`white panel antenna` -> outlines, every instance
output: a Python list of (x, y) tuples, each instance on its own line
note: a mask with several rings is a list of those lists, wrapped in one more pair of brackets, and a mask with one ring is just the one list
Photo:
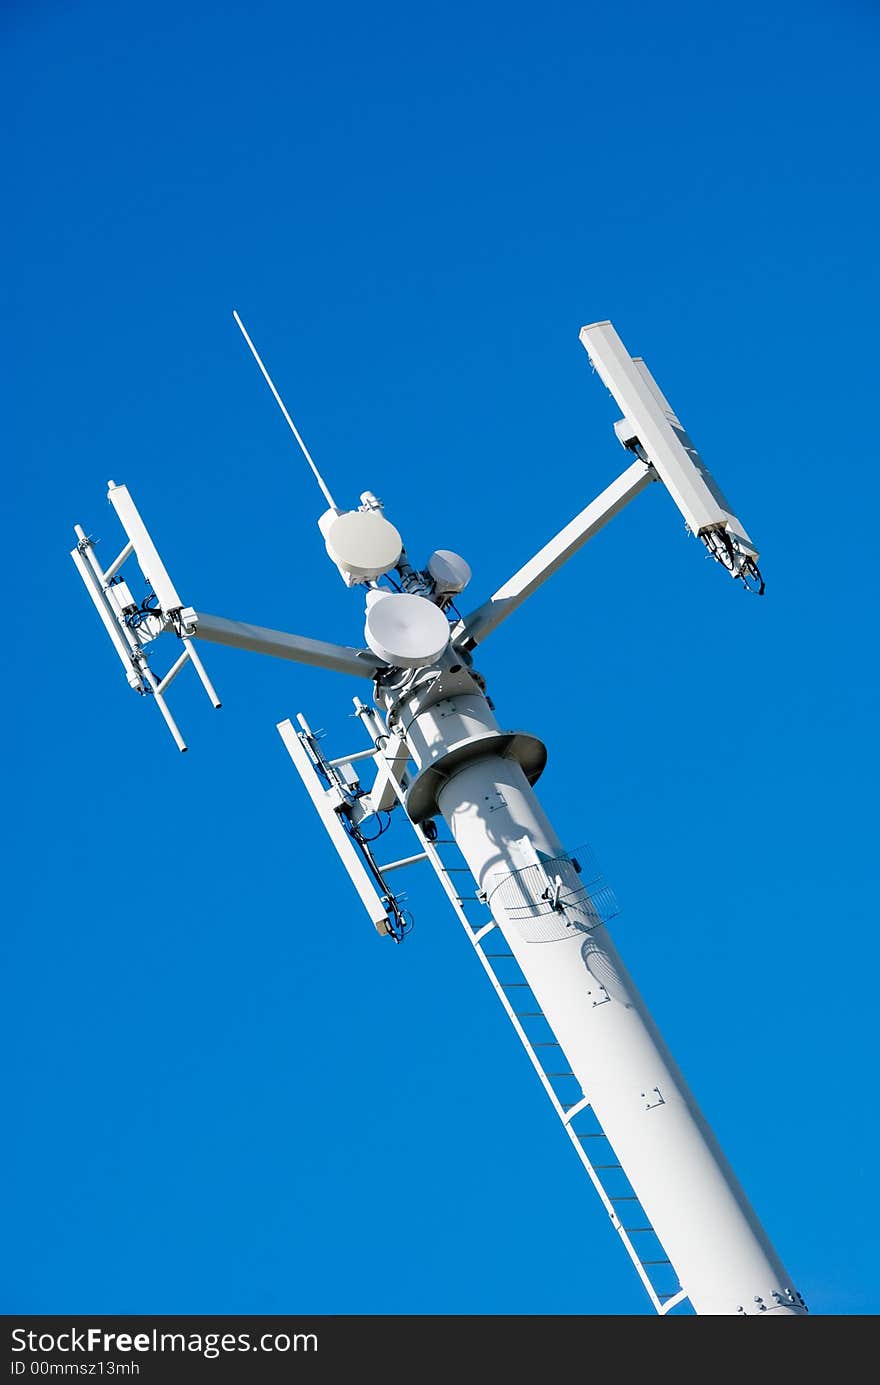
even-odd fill
[(359, 784), (356, 774), (348, 773), (349, 766), (332, 766), (321, 754), (316, 737), (301, 713), (297, 719), (301, 728), (298, 732), (289, 720), (279, 723), (277, 729), (292, 760), (369, 917), (380, 934), (392, 936), (399, 942), (408, 930), (409, 921), (398, 898), (390, 891), (366, 841), (358, 834), (353, 815)]
[[(127, 683), (140, 694), (152, 696), (180, 752), (188, 749), (164, 696), (185, 663), (192, 664), (214, 708), (220, 708), (220, 701), (191, 640), (194, 627), (186, 619), (187, 614), (127, 488), (109, 481), (108, 496), (128, 537), (124, 547), (105, 571), (98, 562), (94, 542), (79, 525), (75, 526), (77, 544), (71, 556), (126, 672)], [(165, 631), (174, 633), (183, 648), (165, 675), (156, 676), (148, 663), (147, 646)], [(122, 575), (123, 566), (133, 554), (149, 589), (139, 604)]]
[(585, 326), (579, 335), (595, 369), (625, 415), (614, 427), (621, 444), (652, 465), (684, 517), (690, 532), (700, 537), (713, 556), (752, 589), (763, 595), (764, 585), (757, 567), (758, 553), (740, 520), (736, 517), (642, 358), (631, 358), (611, 323), (604, 321)]

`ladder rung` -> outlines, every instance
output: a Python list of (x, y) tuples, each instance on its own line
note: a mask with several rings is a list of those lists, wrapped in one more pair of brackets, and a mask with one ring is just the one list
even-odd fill
[(558, 1078), (567, 1077), (573, 1077), (576, 1075), (568, 1070), (564, 1072), (546, 1072), (545, 1075), (549, 1077), (554, 1077)]
[(495, 953), (484, 953), (484, 956), (488, 958), (498, 959), (499, 958), (513, 958), (514, 954), (509, 952)]
[(640, 1263), (644, 1266), (656, 1266), (669, 1264), (672, 1262), (667, 1258), (662, 1259), (650, 1260), (640, 1260)]
[(524, 982), (520, 983), (514, 982), (503, 982), (499, 981), (499, 983), (503, 989), (520, 988), (526, 988), (531, 989), (528, 983)]
[(589, 1139), (594, 1138), (603, 1139), (607, 1139), (607, 1136), (602, 1132), (578, 1132), (574, 1131), (573, 1134), (579, 1139)]
[[(638, 1202), (638, 1198), (633, 1195), (621, 1195), (608, 1198), (612, 1203), (616, 1203), (626, 1201)], [(595, 1169), (603, 1166), (594, 1166)]]
[(536, 1042), (531, 1044), (532, 1048), (551, 1046), (559, 1047), (558, 1041), (544, 1041)]
[(518, 1017), (536, 1017), (545, 1018), (542, 1011), (537, 1011), (535, 1012), (513, 1012)]
[(607, 1163), (609, 1164), (594, 1165), (594, 1168), (600, 1170), (605, 1170), (620, 1169), (623, 1167), (618, 1163)]
[(653, 1233), (653, 1227), (649, 1226), (638, 1226), (634, 1227), (623, 1227), (623, 1230), (630, 1234), (643, 1233)]

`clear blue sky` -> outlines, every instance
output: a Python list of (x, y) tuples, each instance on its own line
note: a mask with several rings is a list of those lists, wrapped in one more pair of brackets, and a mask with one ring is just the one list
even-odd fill
[(67, 556), (77, 520), (114, 552), (121, 535), (104, 495), (108, 477), (131, 486), (184, 597), (202, 609), (345, 642), (360, 641), (361, 609), (322, 555), (318, 495), (231, 320), (238, 307), (339, 498), (375, 488), (417, 557), (443, 545), (468, 556), (479, 601), (623, 468), (612, 408), (577, 340), (581, 324), (610, 316), (633, 352), (643, 353), (762, 549), (767, 598), (751, 600), (704, 557), (659, 486), (641, 498), (494, 637), (477, 660), (504, 721), (544, 736), (551, 756), (540, 794), (567, 843), (591, 842), (624, 907), (615, 937), (799, 1289), (818, 1313), (877, 1313), (877, 737), (877, 15), (869, 3), (370, 5), (32, 3), (3, 12), (7, 305), (5, 709), (4, 1142), (5, 1312), (641, 1313), (650, 1307), (484, 978), (430, 877), (411, 877), (417, 928), (403, 948), (380, 942), (360, 912), (278, 740), (274, 723), (303, 709), (337, 753), (359, 741), (346, 678), (205, 647), (225, 707), (215, 714), (188, 678), (173, 693), (192, 750), (180, 758), (153, 709), (130, 693)]

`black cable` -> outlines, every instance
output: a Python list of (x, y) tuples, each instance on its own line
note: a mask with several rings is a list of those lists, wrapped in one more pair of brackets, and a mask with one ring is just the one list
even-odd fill
[(410, 911), (397, 906), (397, 913), (400, 920), (400, 939), (401, 941), (412, 932), (415, 926), (415, 921), (414, 917)]
[(381, 810), (375, 815), (379, 823), (379, 829), (370, 835), (365, 834), (359, 826), (354, 828), (354, 832), (359, 836), (362, 841), (369, 843), (376, 841), (380, 837), (387, 831), (391, 824), (391, 813), (387, 810)]
[(757, 566), (753, 561), (749, 560), (745, 566), (742, 575), (743, 584), (745, 589), (751, 594), (763, 596), (765, 592), (765, 582)]
[(135, 629), (142, 625), (151, 616), (160, 616), (159, 610), (138, 608), (128, 614), (125, 618), (126, 624), (131, 628)]

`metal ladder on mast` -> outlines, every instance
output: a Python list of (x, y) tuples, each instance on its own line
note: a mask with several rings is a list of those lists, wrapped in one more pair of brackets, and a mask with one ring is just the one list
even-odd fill
[[(462, 894), (454, 877), (473, 879), (451, 836), (429, 840), (412, 824), (423, 843), (423, 850), (497, 995), (553, 1107), (634, 1266), (656, 1312), (664, 1316), (688, 1299), (687, 1291), (681, 1287), (668, 1256), (576, 1076), (567, 1067), (564, 1053), (503, 935), (485, 903), (476, 894)], [(451, 865), (444, 860), (439, 848), (454, 848), (458, 863)], [(480, 909), (482, 918), (472, 921), (467, 910)]]

